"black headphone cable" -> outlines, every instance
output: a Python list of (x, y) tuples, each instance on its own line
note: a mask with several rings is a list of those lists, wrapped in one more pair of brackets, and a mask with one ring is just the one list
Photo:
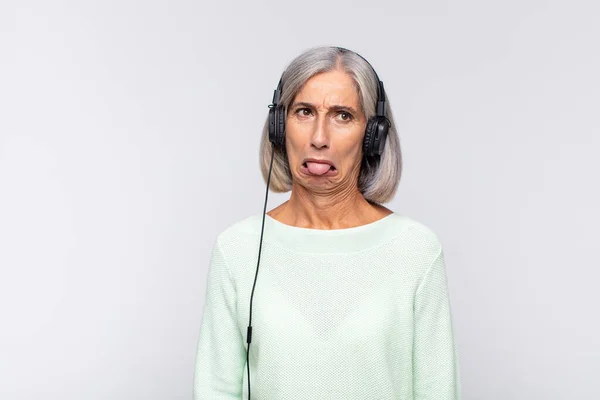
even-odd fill
[(257, 265), (256, 270), (250, 301), (249, 322), (247, 329), (247, 356), (246, 363), (247, 361), (248, 383), (248, 400), (252, 399), (251, 398), (250, 385), (250, 377), (249, 354), (250, 346), (252, 335), (252, 327), (251, 323), (252, 319), (252, 306), (253, 296), (257, 279), (259, 265), (261, 252), (263, 235), (269, 189), (271, 173), (273, 164), (275, 149), (275, 145), (276, 144), (272, 143), (272, 152), (268, 176), (267, 181), (265, 200), (263, 211), (262, 224), (261, 231)]

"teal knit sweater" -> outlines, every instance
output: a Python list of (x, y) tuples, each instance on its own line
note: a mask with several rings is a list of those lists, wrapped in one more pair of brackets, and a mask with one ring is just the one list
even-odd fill
[[(393, 213), (373, 223), (346, 229), (322, 230), (289, 226), (266, 215), (259, 271), (253, 300), (250, 357), (251, 400), (457, 400), (461, 398), (459, 362), (452, 321), (443, 249), (435, 233), (428, 227), (406, 216)], [(256, 269), (262, 214), (236, 222), (219, 234), (213, 246), (207, 278), (204, 308), (199, 335), (194, 376), (194, 400), (247, 400), (246, 340), (250, 299)]]

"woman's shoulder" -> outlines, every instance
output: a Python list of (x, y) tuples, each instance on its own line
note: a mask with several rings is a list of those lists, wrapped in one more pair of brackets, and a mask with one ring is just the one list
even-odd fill
[(257, 216), (254, 215), (227, 222), (224, 227), (217, 233), (213, 242), (213, 248), (218, 250), (230, 263), (229, 267), (233, 272), (234, 268), (234, 260), (242, 258), (254, 257), (257, 250), (257, 242), (256, 225), (258, 220)]
[(399, 220), (403, 226), (403, 229), (409, 230), (414, 234), (426, 240), (430, 241), (439, 242), (439, 238), (437, 234), (434, 229), (422, 221), (406, 215), (397, 214)]
[(240, 237), (241, 236), (251, 236), (256, 234), (258, 225), (258, 230), (260, 230), (260, 219), (261, 215), (251, 215), (228, 222), (222, 230), (218, 233), (217, 237), (219, 241), (225, 243)]
[(432, 227), (420, 220), (404, 215), (399, 216), (402, 221), (403, 229), (405, 232), (405, 240), (408, 240), (414, 249), (420, 252), (432, 253), (437, 254), (442, 248), (442, 243), (440, 238), (436, 231)]

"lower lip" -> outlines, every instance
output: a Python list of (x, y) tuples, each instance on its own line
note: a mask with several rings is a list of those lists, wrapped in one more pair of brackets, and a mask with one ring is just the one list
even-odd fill
[(311, 173), (309, 169), (302, 164), (300, 168), (301, 172), (306, 175), (313, 177), (319, 178), (320, 177), (327, 177), (334, 176), (338, 174), (338, 169), (332, 170), (331, 169), (325, 173), (321, 175), (316, 175)]

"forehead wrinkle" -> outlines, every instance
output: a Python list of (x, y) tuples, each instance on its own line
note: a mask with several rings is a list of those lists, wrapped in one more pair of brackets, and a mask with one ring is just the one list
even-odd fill
[[(316, 108), (329, 108), (326, 106), (346, 106), (364, 114), (364, 109), (359, 87), (355, 79), (346, 71), (340, 69), (318, 74), (308, 79), (294, 97), (291, 103), (294, 105), (299, 102), (309, 103)], [(331, 73), (337, 74), (336, 78), (330, 79)], [(318, 100), (314, 97), (322, 97), (323, 98)], [(343, 78), (340, 77), (340, 71), (343, 75)]]
[[(331, 110), (337, 110), (335, 111), (342, 110), (346, 110), (356, 114), (360, 111), (355, 108), (355, 107), (349, 105), (343, 104), (333, 104), (328, 107), (322, 107)], [(290, 108), (301, 107), (317, 108), (320, 108), (309, 102), (300, 101), (296, 101), (290, 106)]]
[(320, 108), (327, 109), (337, 107), (345, 107), (357, 111), (362, 109), (359, 95), (354, 91), (351, 93), (333, 93), (323, 90), (319, 90), (321, 96), (322, 94), (322, 99), (318, 100), (312, 98), (319, 96), (320, 95), (311, 95), (311, 93), (307, 93), (302, 91), (297, 95), (292, 104), (292, 107), (299, 103), (309, 104), (316, 108)]

